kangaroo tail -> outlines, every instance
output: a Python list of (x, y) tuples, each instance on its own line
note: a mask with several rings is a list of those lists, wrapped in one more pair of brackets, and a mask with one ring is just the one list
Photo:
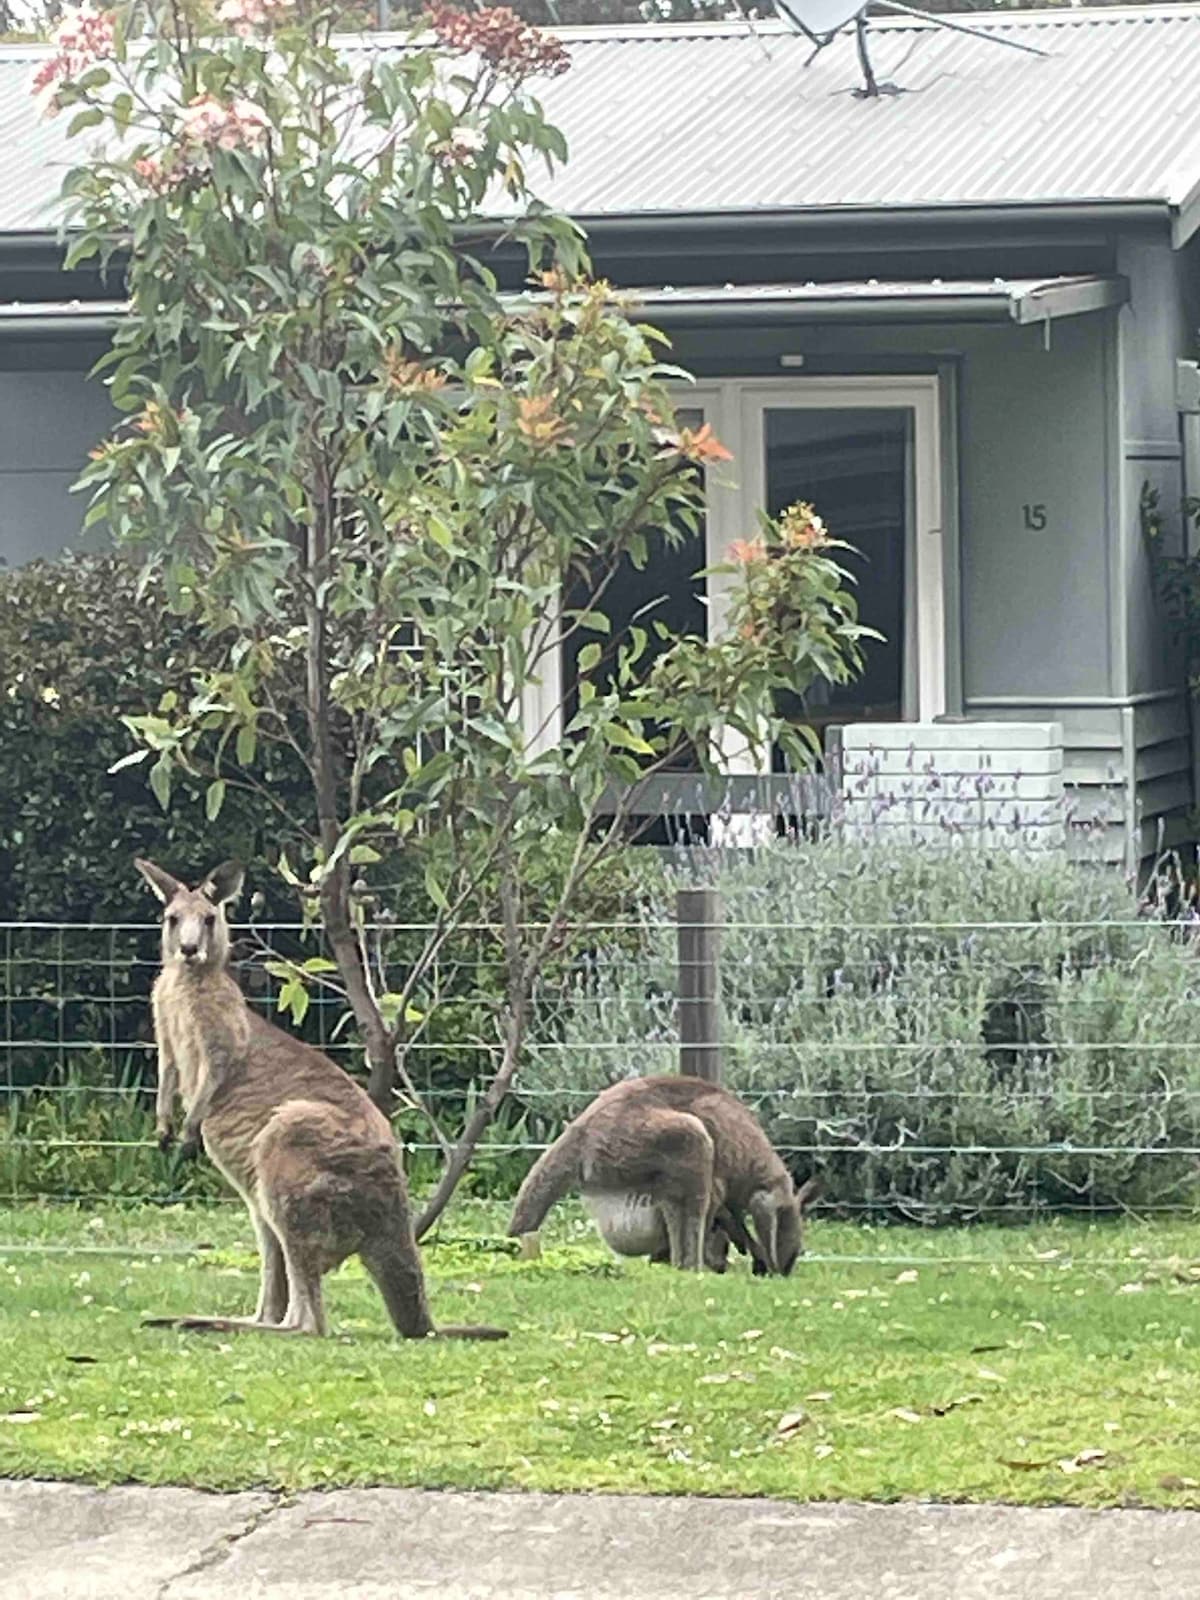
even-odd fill
[(418, 1248), (413, 1240), (409, 1221), (404, 1217), (393, 1230), (364, 1244), (360, 1252), (363, 1263), (379, 1289), (396, 1330), (405, 1339), (416, 1339), (432, 1337), (479, 1340), (499, 1340), (509, 1337), (506, 1330), (486, 1325), (453, 1325), (435, 1327), (429, 1310)]
[(360, 1250), (361, 1259), (380, 1292), (396, 1330), (403, 1338), (423, 1338), (435, 1331), (428, 1305), (418, 1251), (407, 1228), (368, 1240)]
[(580, 1170), (579, 1135), (575, 1127), (568, 1127), (558, 1139), (543, 1153), (527, 1175), (518, 1193), (508, 1230), (509, 1237), (516, 1237), (537, 1231), (551, 1207), (578, 1181)]
[(506, 1339), (510, 1336), (507, 1330), (487, 1325), (460, 1325), (451, 1324), (437, 1327), (433, 1334), (440, 1339), (473, 1340), (493, 1341)]

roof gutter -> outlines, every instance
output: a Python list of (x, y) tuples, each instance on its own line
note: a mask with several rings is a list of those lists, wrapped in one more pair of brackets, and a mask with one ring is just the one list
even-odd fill
[(764, 293), (735, 289), (707, 293), (684, 291), (677, 297), (669, 291), (652, 291), (638, 297), (638, 307), (649, 322), (666, 327), (754, 326), (763, 327), (824, 324), (903, 324), (1011, 322), (1021, 326), (1042, 325), (1059, 318), (1119, 307), (1129, 302), (1129, 283), (1123, 276), (1053, 279), (1033, 284), (1009, 284), (1000, 279), (989, 290), (957, 293), (873, 293), (869, 284), (852, 294), (822, 295), (819, 288), (812, 294)]
[[(1031, 225), (1062, 225), (1065, 221), (1089, 226), (1110, 225), (1115, 222), (1161, 224), (1170, 220), (1174, 207), (1166, 200), (1094, 200), (1046, 204), (1005, 203), (926, 206), (840, 206), (762, 210), (737, 210), (697, 212), (649, 211), (632, 214), (575, 212), (572, 218), (586, 229), (619, 228), (635, 233), (656, 233), (665, 228), (684, 228), (701, 233), (731, 228), (757, 230), (765, 233), (803, 227), (816, 229), (854, 227), (886, 229), (902, 226), (938, 227), (966, 225), (980, 227), (1016, 221)], [(498, 220), (485, 226), (498, 232), (511, 224)]]
[(783, 325), (845, 324), (869, 321), (872, 325), (941, 322), (1006, 322), (1012, 320), (1007, 300), (972, 296), (943, 296), (891, 302), (860, 300), (837, 303), (826, 301), (765, 301), (759, 304), (722, 302), (718, 300), (673, 305), (659, 299), (636, 307), (642, 320), (662, 328), (728, 326), (773, 327)]
[(83, 301), (69, 307), (44, 308), (37, 305), (23, 306), (0, 306), (0, 340), (7, 338), (25, 339), (31, 337), (93, 335), (99, 337), (110, 337), (127, 317), (127, 305), (117, 302), (102, 302), (90, 307)]
[[(887, 230), (908, 227), (927, 229), (1010, 225), (1017, 220), (1024, 225), (1053, 227), (1074, 224), (1087, 227), (1103, 227), (1115, 224), (1169, 224), (1178, 208), (1165, 200), (1091, 200), (1075, 202), (1026, 204), (1022, 202), (925, 206), (872, 205), (705, 211), (575, 212), (572, 219), (588, 232), (622, 231), (633, 236), (660, 236), (665, 232), (685, 231), (700, 234), (751, 230), (765, 235), (802, 229), (819, 232), (852, 229)], [(0, 232), (0, 258), (26, 256), (38, 259), (64, 249), (63, 235), (56, 229)], [(463, 231), (472, 238), (501, 239), (522, 220), (515, 216), (483, 219)]]

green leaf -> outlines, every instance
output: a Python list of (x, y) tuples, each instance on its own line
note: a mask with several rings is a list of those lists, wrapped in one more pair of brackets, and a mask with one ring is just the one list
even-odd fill
[(205, 808), (207, 820), (212, 823), (218, 819), (223, 803), (226, 790), (225, 780), (217, 778), (209, 785), (206, 794)]
[(104, 120), (104, 113), (99, 107), (91, 107), (79, 111), (72, 119), (68, 126), (68, 137), (72, 138), (82, 131), (100, 125)]
[(150, 786), (162, 809), (166, 811), (169, 807), (171, 791), (171, 766), (168, 754), (165, 751), (151, 769), (149, 776)]
[(449, 902), (444, 889), (437, 879), (432, 866), (426, 866), (424, 877), (425, 888), (431, 902), (440, 910), (444, 911), (448, 909)]
[(110, 775), (124, 769), (140, 763), (149, 757), (151, 752), (147, 747), (125, 755), (108, 767), (107, 771)]
[(303, 1022), (310, 1005), (310, 996), (298, 974), (292, 976), (281, 988), (277, 1002), (278, 1012), (290, 1011), (294, 1023), (298, 1026)]
[(578, 660), (578, 672), (583, 673), (590, 672), (600, 661), (602, 654), (602, 646), (594, 640), (583, 646), (579, 653)]
[(236, 758), (240, 766), (248, 767), (254, 762), (256, 751), (256, 731), (254, 726), (247, 724), (239, 728), (236, 739)]

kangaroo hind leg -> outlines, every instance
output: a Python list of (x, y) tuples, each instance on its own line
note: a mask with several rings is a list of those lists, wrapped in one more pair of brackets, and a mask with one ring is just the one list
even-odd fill
[(247, 1206), (259, 1246), (261, 1276), (257, 1307), (252, 1317), (191, 1315), (142, 1318), (142, 1327), (171, 1327), (185, 1331), (202, 1332), (228, 1332), (249, 1330), (286, 1332), (292, 1330), (283, 1326), (288, 1302), (288, 1288), (285, 1262), (281, 1243), (256, 1203), (247, 1198)]
[(654, 1119), (654, 1125), (647, 1130), (654, 1169), (652, 1191), (667, 1228), (671, 1265), (679, 1270), (702, 1271), (705, 1263), (705, 1242), (713, 1208), (714, 1146), (703, 1122), (687, 1113), (661, 1112)]

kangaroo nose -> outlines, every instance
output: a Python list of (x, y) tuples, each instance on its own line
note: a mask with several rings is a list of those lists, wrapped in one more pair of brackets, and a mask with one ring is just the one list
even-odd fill
[(181, 954), (186, 958), (190, 958), (196, 954), (199, 946), (195, 943), (189, 943), (181, 942), (180, 947)]

